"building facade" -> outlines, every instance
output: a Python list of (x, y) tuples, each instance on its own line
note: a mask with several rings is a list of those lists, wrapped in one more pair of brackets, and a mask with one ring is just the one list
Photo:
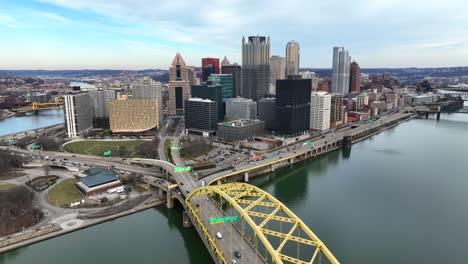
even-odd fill
[(269, 90), (270, 72), (270, 38), (262, 36), (249, 36), (246, 43), (244, 36), (242, 39), (242, 77), (241, 96), (256, 101), (266, 96)]
[(178, 52), (172, 62), (170, 69), (170, 75), (168, 88), (169, 92), (169, 115), (174, 116), (184, 116), (184, 101), (189, 99), (191, 96), (190, 92), (190, 87), (194, 82), (194, 71), (193, 67), (188, 67), (180, 54)]
[(82, 133), (92, 129), (93, 125), (93, 107), (91, 101), (90, 95), (87, 93), (72, 93), (70, 94), (66, 94), (63, 96), (64, 100), (64, 112), (65, 124), (67, 131), (67, 137), (73, 138), (82, 135)]
[(153, 134), (159, 126), (158, 101), (157, 99), (130, 99), (126, 100), (117, 100), (109, 102), (110, 131), (114, 134), (126, 134), (131, 135), (135, 134), (139, 135), (148, 134)]
[(95, 91), (90, 91), (89, 94), (92, 101), (93, 109), (93, 127), (98, 128), (109, 129), (109, 114), (108, 105), (110, 101), (116, 100), (116, 90), (97, 90)]
[(265, 133), (265, 122), (260, 120), (234, 120), (230, 122), (217, 123), (217, 137), (220, 139), (233, 142), (243, 140), (250, 139), (256, 136), (263, 136)]
[(222, 87), (222, 98), (225, 99), (233, 98), (233, 76), (229, 74), (212, 74), (208, 79), (208, 83), (212, 84), (213, 85), (218, 85)]
[(349, 52), (342, 47), (334, 47), (333, 52), (332, 78), (332, 82), (330, 91), (333, 93), (337, 93), (345, 95), (349, 93), (350, 79), (350, 65), (351, 57), (349, 56)]
[(207, 57), (209, 58), (202, 58), (202, 82), (206, 82), (211, 74), (218, 74), (220, 73), (219, 60), (218, 58), (211, 58)]
[(257, 102), (258, 106), (258, 119), (259, 119), (266, 122), (266, 129), (270, 130), (274, 130), (275, 118), (276, 98), (263, 98)]
[(242, 119), (257, 119), (257, 103), (255, 102), (251, 99), (247, 99), (238, 97), (239, 98), (233, 98), (226, 100), (226, 120), (228, 121)]
[(158, 104), (159, 122), (161, 126), (163, 122), (163, 104), (162, 95), (163, 85), (160, 81), (156, 81), (149, 77), (144, 77), (137, 80), (137, 81), (131, 84), (132, 94), (132, 98), (137, 99), (158, 99)]
[(299, 43), (293, 40), (291, 40), (291, 41), (287, 43), (286, 50), (286, 76), (291, 75), (295, 75), (299, 74), (300, 53), (300, 48)]
[(340, 125), (343, 124), (343, 112), (344, 112), (342, 100), (343, 100), (343, 95), (339, 94), (332, 94), (331, 96), (330, 117), (330, 127), (335, 127)]
[(288, 79), (284, 80), (277, 80), (276, 85), (275, 131), (280, 135), (294, 136), (306, 133), (310, 127), (310, 117), (311, 79), (301, 79), (297, 76), (288, 76)]
[(330, 128), (330, 121), (331, 101), (332, 95), (328, 93), (324, 92), (312, 92), (311, 96), (310, 113), (310, 130), (317, 130), (322, 131)]
[(207, 137), (215, 134), (217, 126), (218, 119), (217, 112), (217, 103), (211, 100), (198, 98), (191, 98), (185, 101), (185, 124), (186, 132)]
[(206, 99), (216, 102), (217, 106), (217, 110), (218, 122), (223, 121), (224, 119), (223, 99), (222, 92), (222, 86), (218, 85), (212, 85), (205, 84), (201, 85), (193, 85), (191, 88), (191, 94), (193, 98), (197, 98)]
[(281, 57), (275, 55), (270, 57), (271, 74), (270, 83), (274, 85), (276, 85), (276, 80), (283, 79), (285, 79), (286, 67), (286, 61), (285, 57)]
[(223, 74), (229, 74), (232, 76), (233, 86), (233, 96), (234, 98), (240, 96), (241, 92), (242, 78), (242, 69), (240, 65), (236, 64), (232, 64), (230, 65), (223, 65), (221, 70)]
[(359, 64), (354, 61), (351, 64), (350, 79), (351, 83), (350, 84), (350, 93), (353, 92), (360, 93), (361, 91), (360, 87), (361, 81), (361, 75), (360, 68)]

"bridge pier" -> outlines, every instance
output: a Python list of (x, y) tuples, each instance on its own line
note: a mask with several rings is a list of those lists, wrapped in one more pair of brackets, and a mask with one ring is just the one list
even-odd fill
[(272, 172), (276, 171), (275, 170), (274, 164), (271, 164), (270, 167), (270, 171)]
[(185, 228), (189, 228), (193, 227), (193, 225), (190, 219), (186, 210), (184, 210), (183, 215), (183, 227)]
[(437, 116), (436, 119), (439, 120), (440, 120), (440, 118), (441, 112), (439, 112), (441, 111), (437, 112)]
[(222, 184), (221, 180), (217, 180), (217, 185), (221, 185)]
[(425, 118), (428, 119), (429, 115), (429, 112), (426, 112), (425, 114)]
[(174, 203), (173, 200), (171, 196), (172, 196), (172, 189), (168, 188), (167, 195), (167, 201), (166, 205), (168, 209), (172, 209), (174, 207)]
[(162, 169), (164, 172), (165, 180), (167, 180), (168, 182), (169, 178), (169, 174), (167, 170)]
[(244, 181), (247, 182), (249, 181), (249, 173), (247, 172), (245, 172), (244, 177)]
[(290, 158), (289, 161), (290, 164), (293, 164), (294, 160), (294, 158)]
[(164, 190), (161, 188), (159, 188), (158, 191), (158, 196), (160, 200), (161, 198), (161, 201), (164, 197)]

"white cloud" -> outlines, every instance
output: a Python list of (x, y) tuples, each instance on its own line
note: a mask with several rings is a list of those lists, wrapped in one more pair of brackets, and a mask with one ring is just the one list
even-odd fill
[(5, 14), (0, 14), (0, 26), (3, 26), (12, 28), (16, 28), (20, 26), (20, 25), (17, 20), (13, 17)]
[(71, 21), (71, 20), (65, 17), (55, 13), (39, 11), (34, 13), (37, 15), (43, 17), (56, 22), (65, 23), (70, 23)]

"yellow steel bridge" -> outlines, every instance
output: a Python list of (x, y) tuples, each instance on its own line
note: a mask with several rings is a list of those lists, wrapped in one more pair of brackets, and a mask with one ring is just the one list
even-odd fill
[(34, 102), (30, 103), (32, 104), (26, 107), (18, 108), (11, 111), (20, 112), (35, 112), (60, 108), (61, 107), (63, 106), (63, 99), (59, 97), (55, 97), (52, 101), (44, 103)]
[[(231, 263), (233, 249), (241, 252), (246, 243), (251, 250), (263, 263), (297, 263), (301, 264), (312, 263), (340, 263), (321, 240), (310, 230), (308, 226), (283, 204), (270, 194), (254, 186), (244, 183), (229, 183), (227, 184), (201, 187), (192, 192), (186, 199), (186, 206), (187, 210), (202, 236), (208, 244), (218, 263)], [(216, 238), (216, 230), (213, 226), (213, 218), (208, 214), (214, 210), (204, 210), (212, 201), (228, 222), (220, 223), (225, 233), (235, 228), (242, 236), (242, 241), (231, 242)], [(242, 263), (247, 263), (247, 257), (242, 256)]]

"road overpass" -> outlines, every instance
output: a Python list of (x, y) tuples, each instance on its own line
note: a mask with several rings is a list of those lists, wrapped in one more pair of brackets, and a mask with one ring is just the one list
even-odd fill
[(0, 141), (4, 141), (17, 140), (26, 137), (39, 137), (46, 134), (53, 133), (64, 128), (64, 124), (56, 124), (58, 125), (54, 125), (42, 127), (24, 131), (21, 131), (1, 136), (0, 137)]

